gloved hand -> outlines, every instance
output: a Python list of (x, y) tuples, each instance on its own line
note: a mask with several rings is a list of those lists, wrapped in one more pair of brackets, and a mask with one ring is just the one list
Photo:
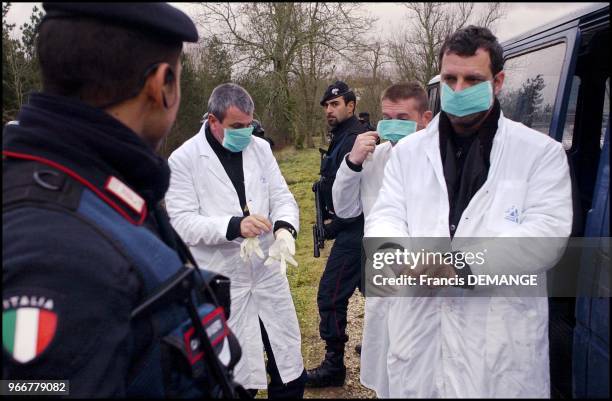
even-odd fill
[(243, 261), (247, 262), (250, 257), (254, 253), (262, 259), (264, 258), (263, 252), (259, 244), (260, 242), (258, 237), (248, 237), (250, 238), (245, 238), (240, 247), (240, 255)]
[(270, 246), (268, 257), (264, 263), (265, 266), (272, 264), (276, 261), (280, 261), (280, 268), (282, 273), (286, 274), (287, 267), (286, 262), (288, 262), (294, 266), (298, 267), (298, 264), (293, 257), (295, 254), (295, 240), (289, 231), (285, 229), (278, 229), (275, 234), (275, 242)]
[(326, 240), (335, 239), (338, 233), (338, 230), (339, 226), (338, 221), (331, 220), (329, 223), (325, 223), (325, 221), (323, 225), (324, 229), (324, 235)]

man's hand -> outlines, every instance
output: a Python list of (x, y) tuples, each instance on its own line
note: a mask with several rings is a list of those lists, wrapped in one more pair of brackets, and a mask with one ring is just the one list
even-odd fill
[[(430, 278), (453, 278), (456, 274), (453, 266), (449, 264), (418, 264), (414, 269), (408, 268), (404, 268), (403, 274), (417, 278), (418, 281), (422, 274)], [(431, 289), (441, 287), (445, 287), (445, 285), (427, 285)]]
[(327, 219), (329, 220), (325, 220), (323, 227), (325, 240), (326, 239), (335, 239), (338, 233), (337, 232), (337, 224), (334, 224), (331, 219)]
[(260, 215), (253, 214), (244, 218), (241, 222), (240, 225), (241, 236), (245, 238), (257, 237), (264, 232), (269, 232), (272, 228), (272, 224), (267, 218)]
[(376, 131), (370, 131), (358, 135), (355, 141), (352, 149), (349, 154), (348, 158), (350, 162), (356, 165), (362, 165), (368, 156), (370, 154), (374, 152), (376, 146), (376, 142), (379, 136)]

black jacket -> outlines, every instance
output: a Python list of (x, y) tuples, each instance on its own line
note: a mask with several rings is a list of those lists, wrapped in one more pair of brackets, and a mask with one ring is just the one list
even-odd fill
[[(13, 349), (3, 352), (3, 379), (70, 379), (70, 396), (83, 398), (126, 396), (128, 383), (141, 370), (147, 368), (141, 358), (151, 346), (153, 329), (149, 319), (131, 319), (130, 313), (143, 299), (145, 277), (135, 268), (135, 262), (120, 241), (82, 215), (85, 194), (99, 193), (109, 206), (109, 214), (116, 213), (132, 225), (143, 227), (164, 243), (172, 241), (161, 227), (169, 223), (159, 204), (169, 184), (169, 169), (166, 162), (131, 130), (104, 112), (71, 99), (43, 94), (33, 94), (18, 116), (19, 124), (6, 126), (3, 136), (3, 313), (20, 313), (22, 306), (37, 306), (39, 315), (50, 319), (44, 325), (40, 319), (39, 332), (25, 331), (14, 335), (38, 340), (37, 349), (25, 356)], [(110, 176), (128, 186), (127, 196), (108, 190)], [(41, 308), (43, 300), (53, 300)]]
[[(329, 217), (332, 218), (332, 222), (326, 226), (326, 236), (329, 238), (334, 238), (340, 233), (344, 231), (358, 232), (362, 234), (363, 228), (363, 214), (355, 218), (349, 219), (341, 219), (335, 216), (334, 207), (332, 197), (332, 189), (336, 174), (344, 158), (351, 150), (358, 135), (367, 131), (366, 127), (354, 116), (352, 116), (335, 127), (332, 131), (332, 139), (328, 150), (321, 162), (321, 167), (320, 172), (322, 179), (322, 183), (321, 188), (323, 197)], [(356, 238), (360, 235), (353, 235), (352, 238)]]

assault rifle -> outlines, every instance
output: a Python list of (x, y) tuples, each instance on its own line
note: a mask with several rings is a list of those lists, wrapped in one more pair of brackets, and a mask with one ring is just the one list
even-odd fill
[[(315, 258), (320, 257), (320, 249), (324, 248), (325, 235), (324, 226), (324, 220), (325, 206), (323, 197), (321, 191), (321, 184), (324, 177), (322, 177), (313, 184), (312, 191), (314, 192), (315, 198), (316, 221), (312, 228), (313, 233), (314, 255)], [(326, 153), (325, 149), (319, 148), (320, 155), (322, 160)]]

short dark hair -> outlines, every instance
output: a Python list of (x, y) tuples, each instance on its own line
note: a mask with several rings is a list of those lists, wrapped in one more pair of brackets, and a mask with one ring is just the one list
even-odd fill
[[(356, 104), (357, 102), (356, 97), (353, 91), (350, 91), (341, 96), (344, 99), (345, 105), (348, 105), (348, 102), (353, 101), (356, 109)], [(353, 113), (355, 110), (354, 108)]]
[(417, 103), (419, 113), (423, 113), (428, 110), (428, 97), (426, 92), (422, 85), (416, 82), (411, 82), (409, 83), (400, 83), (391, 85), (384, 90), (381, 96), (381, 100), (388, 100), (392, 102), (414, 98)]
[(490, 66), (493, 76), (503, 70), (504, 61), (503, 58), (503, 49), (497, 39), (489, 29), (485, 27), (480, 27), (471, 25), (464, 28), (459, 29), (445, 39), (439, 53), (439, 64), (441, 67), (443, 57), (446, 52), (454, 53), (460, 56), (473, 56), (479, 48), (485, 49), (489, 54), (491, 62)]
[(146, 70), (156, 63), (166, 62), (173, 66), (178, 62), (182, 49), (182, 42), (163, 38), (151, 33), (89, 18), (54, 18), (43, 21), (40, 26), (37, 44), (37, 50), (42, 76), (44, 92), (64, 96), (78, 98), (82, 101), (96, 107), (120, 102), (127, 99), (125, 94), (137, 93), (141, 88)]

